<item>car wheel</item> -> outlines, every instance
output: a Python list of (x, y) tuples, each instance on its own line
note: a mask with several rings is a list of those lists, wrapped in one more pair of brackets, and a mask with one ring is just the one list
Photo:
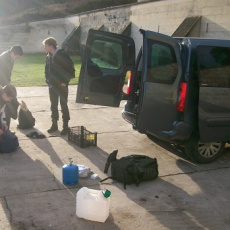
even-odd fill
[(185, 151), (188, 157), (191, 159), (203, 164), (212, 162), (219, 157), (222, 153), (225, 146), (225, 142), (212, 142), (204, 143), (199, 140), (200, 139), (198, 134), (193, 134), (186, 146), (185, 147)]

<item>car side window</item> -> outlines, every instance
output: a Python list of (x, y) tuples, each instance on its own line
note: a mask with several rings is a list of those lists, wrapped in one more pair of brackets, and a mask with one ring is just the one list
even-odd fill
[(197, 46), (197, 53), (199, 65), (200, 82), (200, 86), (205, 87), (230, 87), (230, 48), (226, 47), (201, 46)]
[(178, 66), (175, 53), (173, 49), (170, 45), (150, 40), (149, 39), (148, 52), (147, 77), (147, 81), (161, 83), (168, 84), (172, 84), (175, 80), (177, 76), (178, 70)]
[(99, 40), (95, 40), (92, 45), (91, 50), (90, 56), (90, 60), (99, 67), (104, 69), (108, 69), (115, 70), (120, 68), (122, 63), (122, 48), (121, 44), (117, 43), (110, 42), (106, 41)]

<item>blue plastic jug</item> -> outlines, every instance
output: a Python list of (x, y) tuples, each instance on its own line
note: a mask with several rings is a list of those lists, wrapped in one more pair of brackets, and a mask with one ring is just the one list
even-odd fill
[(69, 164), (65, 164), (62, 168), (62, 172), (63, 184), (68, 185), (66, 186), (71, 186), (79, 184), (78, 183), (78, 176), (79, 178), (78, 166), (73, 164), (72, 158), (69, 158), (70, 161)]

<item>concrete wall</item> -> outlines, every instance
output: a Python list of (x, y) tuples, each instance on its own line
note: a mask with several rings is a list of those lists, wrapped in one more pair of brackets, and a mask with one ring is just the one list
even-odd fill
[(230, 39), (230, 0), (222, 0), (221, 2), (218, 0), (161, 0), (163, 1), (141, 2), (137, 4), (121, 7), (109, 8), (101, 10), (84, 13), (60, 19), (42, 21), (20, 24), (20, 25), (0, 27), (0, 52), (4, 50), (9, 49), (12, 45), (17, 44), (21, 45), (26, 53), (44, 52), (42, 41), (49, 36), (54, 36), (57, 40), (60, 46), (75, 27), (81, 26), (81, 44), (85, 43), (88, 31), (91, 28), (97, 29), (103, 25), (103, 29), (109, 31), (119, 33), (130, 22), (132, 22), (131, 35), (134, 39), (138, 50), (141, 44), (141, 37), (139, 33), (140, 28), (154, 31), (170, 35), (175, 31), (185, 18), (191, 16), (202, 15), (201, 22), (200, 37), (213, 38)]
[(79, 17), (75, 16), (76, 17), (62, 18), (64, 19), (49, 20), (27, 23), (25, 23), (18, 25), (0, 27), (0, 51), (7, 50), (13, 45), (17, 44), (22, 46), (25, 53), (31, 53), (44, 52), (42, 41), (47, 37), (52, 36), (56, 38), (59, 44), (61, 44), (72, 30), (79, 22)]
[(103, 30), (112, 32), (117, 33), (123, 29), (129, 24), (130, 20), (131, 11), (130, 6), (127, 7), (118, 7), (110, 9), (110, 8), (105, 9), (102, 11), (89, 12), (84, 14), (80, 15), (81, 35), (81, 40), (83, 44), (85, 44), (89, 28), (99, 29), (103, 24)]
[(135, 36), (135, 41), (138, 47), (141, 43), (141, 37), (138, 33), (139, 28), (150, 30), (170, 35), (172, 34), (186, 17), (196, 15), (202, 15), (201, 24), (200, 37), (213, 38), (230, 39), (230, 0), (222, 0), (221, 2), (217, 0), (173, 0), (169, 1), (164, 1), (144, 3), (140, 5), (131, 7), (132, 15), (130, 19), (132, 22), (132, 36)]

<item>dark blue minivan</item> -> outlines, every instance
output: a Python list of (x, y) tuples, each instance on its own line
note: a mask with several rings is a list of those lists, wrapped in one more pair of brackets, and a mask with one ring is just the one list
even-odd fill
[[(230, 142), (230, 40), (205, 39), (197, 38), (173, 38), (156, 32), (140, 30), (143, 37), (143, 44), (136, 58), (135, 51), (135, 45), (132, 38), (108, 32), (89, 30), (88, 37), (80, 74), (76, 102), (81, 103), (119, 107), (121, 100), (127, 100), (122, 115), (124, 119), (131, 123), (136, 130), (169, 142), (179, 144), (185, 147), (186, 154), (192, 159), (200, 163), (208, 163), (213, 161), (222, 153), (226, 142)], [(124, 92), (124, 83), (127, 78), (128, 82), (126, 92)]]

